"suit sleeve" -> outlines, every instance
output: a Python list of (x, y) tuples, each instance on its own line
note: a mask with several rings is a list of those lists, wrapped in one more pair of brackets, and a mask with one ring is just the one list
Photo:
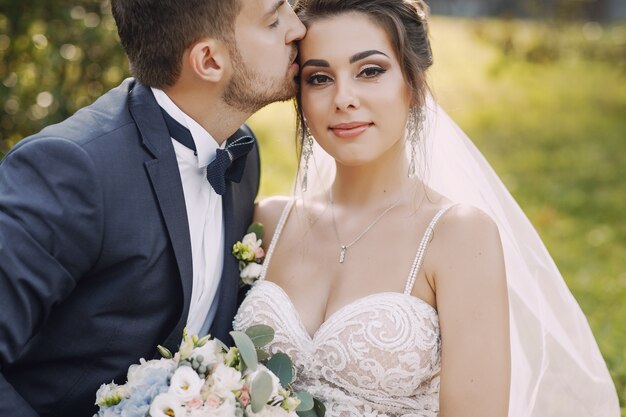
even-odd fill
[[(0, 373), (11, 366), (18, 358), (30, 339), (46, 321), (54, 307), (70, 295), (80, 279), (96, 262), (100, 251), (102, 236), (102, 194), (95, 167), (89, 155), (78, 145), (65, 139), (51, 138), (36, 138), (17, 145), (0, 163), (0, 307)], [(0, 415), (25, 416), (37, 415), (4, 377), (0, 374)]]

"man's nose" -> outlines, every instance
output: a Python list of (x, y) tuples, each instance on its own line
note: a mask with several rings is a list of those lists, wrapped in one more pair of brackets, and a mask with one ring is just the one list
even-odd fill
[(300, 40), (305, 36), (306, 32), (306, 28), (304, 25), (296, 15), (294, 11), (289, 6), (288, 22), (289, 28), (286, 34), (286, 43), (288, 44)]

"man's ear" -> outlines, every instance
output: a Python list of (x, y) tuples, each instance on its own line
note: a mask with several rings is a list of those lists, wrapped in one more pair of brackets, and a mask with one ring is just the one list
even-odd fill
[(204, 80), (212, 82), (219, 82), (224, 76), (225, 71), (229, 58), (228, 52), (226, 46), (223, 42), (213, 38), (206, 38), (198, 41), (192, 46), (189, 52), (189, 62), (192, 69), (196, 75)]

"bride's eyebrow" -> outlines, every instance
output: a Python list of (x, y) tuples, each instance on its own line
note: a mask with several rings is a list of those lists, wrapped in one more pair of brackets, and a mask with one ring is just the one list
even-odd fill
[(366, 58), (372, 55), (376, 55), (379, 54), (388, 58), (390, 57), (386, 54), (380, 51), (376, 50), (368, 50), (361, 52), (357, 53), (352, 56), (351, 56), (349, 60), (350, 64), (354, 63), (358, 61)]
[(311, 59), (309, 60), (308, 60), (302, 64), (302, 68), (307, 67), (305, 66), (325, 67), (330, 67), (330, 65), (328, 61), (320, 59)]
[[(369, 50), (361, 52), (355, 54), (349, 58), (349, 63), (352, 64), (358, 61), (366, 58), (373, 55), (382, 55), (388, 58), (390, 57), (386, 54), (377, 50)], [(301, 69), (307, 66), (324, 67), (331, 67), (328, 61), (320, 59), (310, 59), (303, 63)]]

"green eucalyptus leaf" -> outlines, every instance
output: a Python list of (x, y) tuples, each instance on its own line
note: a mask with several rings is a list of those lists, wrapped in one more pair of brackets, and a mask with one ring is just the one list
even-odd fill
[(317, 398), (314, 397), (314, 409), (316, 413), (317, 417), (324, 417), (326, 412), (326, 410), (325, 406), (323, 402)]
[(312, 408), (312, 409), (304, 411), (297, 411), (296, 409), (296, 414), (300, 417), (316, 417), (318, 416), (314, 408)]
[(254, 223), (249, 226), (247, 233), (253, 233), (256, 235), (257, 239), (263, 239), (264, 232), (264, 228), (262, 224), (260, 223)]
[(297, 415), (300, 417), (324, 417), (325, 415), (326, 409), (324, 405), (321, 401), (316, 398), (313, 398), (314, 405), (312, 409), (304, 411), (300, 411), (296, 410)]
[(243, 332), (236, 331), (232, 331), (230, 334), (234, 341), (238, 349), (242, 359), (247, 368), (253, 371), (256, 370), (258, 364), (256, 350), (254, 345), (250, 338)]
[(257, 358), (259, 362), (263, 362), (270, 358), (270, 356), (265, 350), (256, 348), (258, 349), (256, 349)]
[(275, 333), (273, 328), (269, 326), (265, 325), (255, 325), (246, 329), (245, 333), (249, 336), (253, 343), (256, 348), (261, 348), (265, 346), (273, 340)]
[(276, 353), (271, 357), (267, 363), (267, 368), (275, 374), (279, 379), (282, 386), (286, 386), (292, 382), (294, 376), (292, 364), (291, 360), (287, 354), (281, 353)]
[(296, 393), (296, 394), (301, 401), (301, 402), (296, 411), (308, 411), (313, 409), (314, 405), (314, 400), (312, 396), (312, 395), (305, 391), (301, 391)]
[(250, 393), (250, 402), (252, 410), (255, 413), (260, 412), (269, 400), (272, 392), (273, 385), (271, 377), (267, 372), (261, 371), (255, 378), (251, 386)]
[(170, 350), (160, 345), (158, 345), (157, 348), (158, 351), (163, 358), (167, 359), (171, 359), (173, 356)]

